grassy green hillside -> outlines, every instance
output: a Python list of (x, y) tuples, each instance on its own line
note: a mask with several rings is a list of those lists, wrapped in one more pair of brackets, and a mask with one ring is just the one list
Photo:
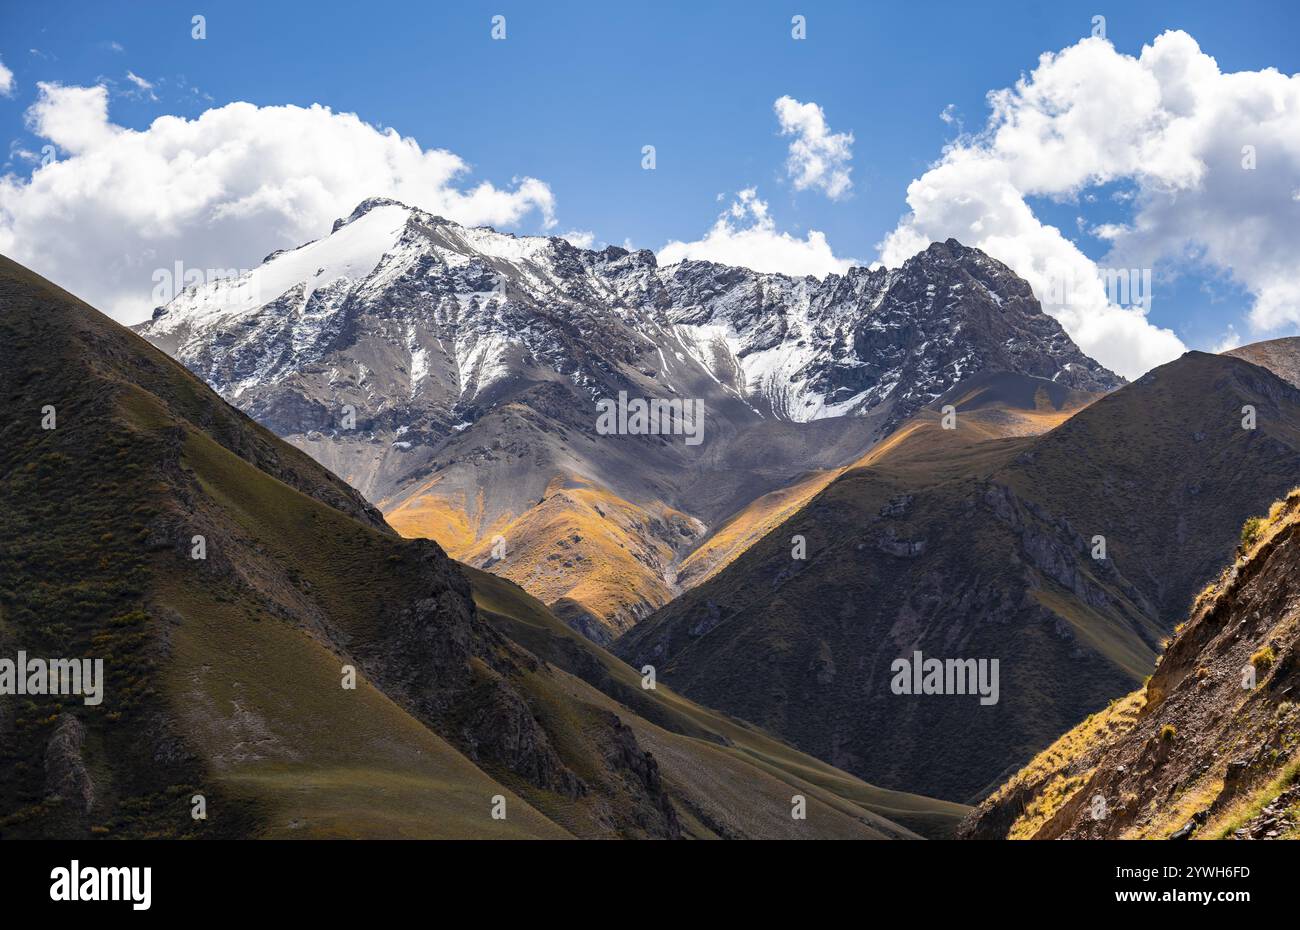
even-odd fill
[[(102, 657), (108, 675), (103, 703), (92, 708), (76, 697), (4, 697), (0, 725), (0, 833), (6, 837), (87, 835), (111, 837), (453, 835), (561, 837), (567, 835), (363, 675), (355, 692), (340, 687), (343, 640), (359, 656), (386, 603), (436, 591), (443, 578), (411, 569), (410, 562), (441, 554), (400, 541), (350, 488), (228, 406), (172, 361), (56, 288), (6, 260), (0, 268), (2, 387), (9, 411), (0, 441), (0, 605), (3, 654)], [(504, 791), (514, 802), (505, 821), (488, 817), (490, 798)], [(194, 534), (206, 536), (207, 560), (189, 558)], [(206, 797), (208, 819), (190, 817), (194, 794)], [(56, 429), (40, 429), (44, 406), (55, 406)], [(466, 587), (460, 619), (473, 616)]]
[[(162, 353), (39, 277), (0, 258), (0, 391), (8, 412), (0, 424), (0, 656), (102, 657), (108, 677), (102, 704), (87, 707), (77, 696), (0, 697), (0, 837), (724, 837), (881, 838), (913, 835), (878, 812), (893, 807), (919, 826), (948, 831), (961, 811), (920, 798), (884, 793), (681, 699), (594, 688), (525, 634), (530, 623), (574, 648), (592, 648), (511, 585), (473, 591), (461, 569), (432, 541), (400, 539), (351, 488), (229, 406)], [(588, 653), (614, 677), (629, 672), (605, 653)], [(808, 796), (808, 819), (791, 819), (791, 795)], [(55, 429), (40, 428), (45, 406), (56, 408)], [(196, 794), (206, 801), (207, 819), (191, 817)], [(203, 537), (205, 558), (193, 558), (196, 537)], [(491, 816), (500, 798), (507, 816)]]

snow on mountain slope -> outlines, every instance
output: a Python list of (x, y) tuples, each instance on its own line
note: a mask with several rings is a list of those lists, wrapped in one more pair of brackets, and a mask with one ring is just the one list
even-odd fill
[[(161, 337), (186, 325), (192, 330), (232, 323), (233, 318), (255, 312), (266, 302), (291, 292), (298, 294), (302, 301), (291, 310), (302, 313), (317, 292), (338, 294), (346, 291), (346, 285), (363, 281), (396, 245), (409, 217), (409, 210), (397, 205), (388, 205), (374, 209), (335, 229), (331, 235), (294, 249), (275, 253), (260, 266), (232, 281), (188, 289), (169, 305), (167, 313), (157, 318), (150, 332)], [(337, 308), (317, 303), (321, 311)]]
[[(848, 275), (798, 279), (697, 262), (659, 267), (649, 251), (581, 251), (559, 238), (517, 237), (485, 228), (470, 229), (384, 199), (366, 201), (328, 237), (272, 257), (237, 280), (188, 289), (141, 329), (146, 336), (170, 346), (184, 362), (207, 366), (210, 383), (228, 393), (296, 371), (317, 360), (355, 310), (383, 305), (391, 317), (435, 328), (429, 341), (410, 328), (405, 335), (407, 397), (438, 370), (433, 358), (446, 357), (449, 400), (466, 401), (523, 367), (561, 361), (558, 341), (565, 335), (588, 341), (586, 356), (553, 370), (593, 393), (592, 361), (627, 362), (652, 351), (667, 376), (666, 349), (683, 365), (731, 390), (762, 415), (801, 422), (862, 411), (897, 395), (926, 400), (987, 364), (988, 348), (1039, 353), (1025, 373), (1067, 379), (1086, 389), (1113, 387), (1118, 380), (1081, 355), (1057, 325), (1034, 308), (1026, 285), (988, 257), (950, 242), (948, 259), (964, 273), (930, 281), (939, 263), (927, 252), (897, 271), (853, 269)], [(973, 337), (965, 354), (959, 305), (981, 302), (1010, 318), (1006, 300), (1038, 318), (1032, 340), (1015, 335), (999, 347), (982, 346)], [(273, 344), (279, 351), (244, 354), (242, 343)], [(687, 386), (668, 376), (660, 384), (670, 393), (682, 394)]]

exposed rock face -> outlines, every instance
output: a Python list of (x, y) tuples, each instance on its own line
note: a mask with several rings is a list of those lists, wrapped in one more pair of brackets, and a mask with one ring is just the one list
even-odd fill
[(991, 481), (982, 498), (998, 519), (1019, 535), (1020, 551), (1028, 564), (1073, 594), (1084, 604), (1099, 609), (1111, 609), (1121, 613), (1128, 609), (1117, 599), (1113, 599), (1099, 579), (1122, 593), (1129, 603), (1136, 606), (1141, 617), (1155, 626), (1161, 622), (1158, 609), (1116, 567), (1114, 561), (1103, 556), (1093, 557), (1091, 544), (1062, 517), (1056, 517), (1034, 501), (1020, 498), (1007, 486)]
[[(842, 467), (954, 384), (983, 371), (1017, 371), (1088, 393), (1113, 389), (1122, 380), (1084, 356), (1010, 269), (952, 240), (937, 244), (895, 270), (858, 268), (817, 281), (701, 262), (660, 266), (649, 250), (579, 250), (561, 238), (520, 237), (471, 228), (378, 198), (362, 204), (325, 239), (276, 254), (245, 276), (183, 293), (138, 329), (243, 410), (313, 456), (379, 505), (400, 533), (436, 538), (455, 557), (509, 577), (540, 597), (576, 628), (603, 642), (624, 631), (681, 591), (676, 567), (716, 526), (755, 499), (818, 469)], [(597, 400), (627, 397), (703, 402), (703, 443), (693, 447), (674, 435), (599, 435), (595, 429)], [(508, 541), (504, 558), (492, 554), (497, 536)], [(545, 560), (562, 548), (562, 567)]]
[(79, 720), (70, 713), (64, 713), (48, 742), (45, 754), (45, 786), (48, 794), (57, 796), (65, 801), (77, 815), (89, 814), (93, 806), (95, 797), (94, 785), (82, 755), (84, 740), (84, 729)]
[(884, 531), (877, 537), (876, 544), (880, 551), (899, 558), (912, 558), (920, 555), (925, 549), (925, 539), (906, 539), (898, 537), (893, 527), (886, 527)]
[[(573, 798), (585, 793), (586, 786), (560, 759), (530, 707), (510, 684), (510, 677), (521, 670), (536, 671), (538, 662), (526, 652), (511, 649), (503, 638), (477, 617), (468, 582), (461, 571), (433, 543), (415, 542), (417, 553), (403, 562), (403, 570), (415, 573), (426, 596), (407, 603), (393, 603), (388, 615), (377, 618), (380, 637), (352, 649), (365, 674), (393, 696), (410, 704), (419, 718), (440, 731), (453, 733), (453, 740), (475, 761), (498, 765), (536, 785)], [(475, 662), (493, 670), (491, 675), (475, 674)]]
[(611, 736), (606, 745), (606, 759), (615, 770), (624, 773), (624, 778), (634, 793), (645, 800), (639, 806), (639, 825), (651, 835), (680, 839), (682, 832), (677, 813), (665, 790), (657, 763), (653, 755), (641, 749), (633, 731), (611, 712), (606, 718)]

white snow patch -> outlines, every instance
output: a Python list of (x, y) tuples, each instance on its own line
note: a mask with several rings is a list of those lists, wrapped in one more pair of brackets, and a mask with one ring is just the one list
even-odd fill
[(397, 244), (410, 212), (406, 207), (390, 205), (376, 208), (330, 235), (296, 249), (285, 251), (232, 281), (217, 281), (179, 295), (167, 306), (167, 313), (150, 327), (151, 335), (160, 335), (174, 331), (182, 325), (205, 326), (223, 318), (251, 313), (301, 284), (305, 288), (298, 309), (304, 307), (313, 292), (341, 279), (359, 282), (372, 273), (385, 253)]
[(428, 362), (429, 354), (427, 349), (420, 347), (415, 347), (410, 350), (409, 374), (410, 378), (410, 396), (414, 397), (418, 390), (420, 383), (429, 374), (429, 367)]

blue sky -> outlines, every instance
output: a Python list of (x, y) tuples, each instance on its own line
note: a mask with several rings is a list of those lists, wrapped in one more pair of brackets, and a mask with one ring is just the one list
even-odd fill
[[(875, 261), (879, 245), (908, 211), (907, 185), (925, 174), (959, 130), (978, 131), (988, 119), (987, 92), (1013, 85), (1045, 52), (1065, 49), (1091, 33), (1094, 14), (1106, 15), (1106, 37), (1120, 54), (1134, 56), (1166, 29), (1185, 30), (1224, 72), (1276, 68), (1288, 76), (1300, 70), (1296, 4), (1165, 3), (1128, 4), (1004, 3), (986, 11), (968, 3), (893, 4), (758, 2), (728, 4), (430, 3), (313, 4), (249, 3), (69, 3), (47, 0), (41, 3), (5, 2), (0, 14), (0, 61), (13, 74), (11, 95), (0, 98), (0, 127), (10, 155), (4, 170), (23, 182), (39, 166), (15, 153), (40, 151), (43, 141), (23, 117), (38, 96), (37, 82), (106, 87), (110, 121), (140, 131), (164, 114), (190, 118), (236, 100), (264, 106), (318, 103), (458, 155), (472, 168), (464, 183), (486, 180), (504, 189), (523, 176), (541, 179), (554, 196), (555, 231), (590, 230), (597, 241), (658, 249), (671, 240), (698, 240), (740, 189), (755, 188), (777, 229), (796, 237), (819, 229), (838, 257)], [(1158, 285), (1148, 318), (1194, 348), (1216, 344), (1230, 324), (1248, 338), (1252, 294), (1224, 268), (1163, 259), (1154, 263)], [(784, 96), (819, 106), (832, 132), (853, 134), (850, 194), (835, 199), (816, 189), (796, 190), (785, 167), (791, 137), (780, 135), (773, 102)], [(1094, 203), (1073, 194), (1027, 197), (1038, 219), (1055, 226), (1092, 260), (1105, 257), (1110, 244), (1078, 229), (1129, 221), (1131, 205), (1109, 196), (1126, 185), (1123, 179), (1098, 187)], [(543, 217), (536, 210), (502, 226), (526, 233), (542, 232)], [(1273, 317), (1265, 336), (1296, 331), (1286, 313)], [(807, 16), (807, 40), (791, 40), (791, 15)], [(191, 39), (191, 13), (206, 16), (207, 39)], [(642, 146), (656, 146), (657, 170), (641, 170)], [(506, 15), (507, 40), (491, 40), (494, 14)], [(127, 78), (128, 71), (153, 86), (146, 89)]]

